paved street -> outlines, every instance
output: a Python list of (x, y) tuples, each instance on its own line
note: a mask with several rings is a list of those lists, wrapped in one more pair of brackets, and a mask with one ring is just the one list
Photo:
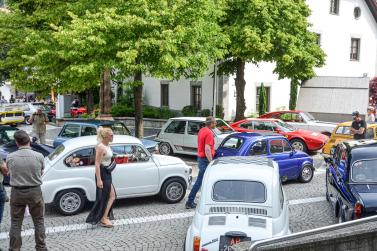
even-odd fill
[[(45, 224), (47, 228), (47, 238), (49, 250), (182, 250), (185, 235), (192, 218), (194, 211), (184, 209), (184, 201), (172, 205), (161, 202), (158, 197), (149, 197), (147, 198), (127, 199), (117, 201), (115, 207), (116, 226), (112, 229), (92, 227), (84, 223), (91, 205), (87, 206), (84, 212), (74, 216), (68, 217), (61, 216), (51, 207), (47, 207)], [(289, 182), (283, 185), (290, 204), (289, 208), (290, 214), (290, 229), (294, 232), (325, 226), (336, 223), (332, 211), (325, 199), (325, 176), (323, 162), (319, 154), (314, 154), (317, 171), (315, 176), (309, 184), (303, 184), (296, 182)], [(34, 246), (34, 237), (32, 231), (33, 225), (30, 217), (26, 217), (23, 228), (24, 232), (23, 250), (32, 250)], [(7, 248), (8, 243), (7, 236), (10, 227), (9, 206), (7, 202), (4, 214), (4, 221), (0, 228), (0, 248)], [(51, 141), (60, 130), (49, 125), (47, 138)], [(196, 162), (194, 157), (181, 156), (188, 164), (194, 167), (194, 177), (196, 174)], [(30, 130), (30, 126), (25, 126), (25, 130)]]

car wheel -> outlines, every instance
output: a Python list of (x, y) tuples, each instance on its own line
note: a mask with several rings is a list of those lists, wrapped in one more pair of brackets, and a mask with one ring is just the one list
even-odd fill
[(164, 201), (170, 204), (180, 202), (184, 197), (186, 193), (186, 184), (181, 179), (177, 178), (173, 178), (168, 180), (163, 184), (160, 195)]
[(162, 142), (159, 144), (159, 148), (160, 154), (165, 155), (172, 155), (173, 151), (172, 152), (172, 148), (168, 142)]
[(311, 181), (314, 175), (314, 171), (312, 166), (308, 165), (305, 165), (302, 169), (300, 173), (299, 180), (304, 183), (307, 183)]
[(26, 116), (25, 119), (25, 124), (30, 125), (29, 121), (30, 117), (31, 116)]
[(55, 205), (58, 211), (63, 215), (64, 215), (68, 216), (77, 214), (77, 213), (81, 212), (84, 207), (86, 200), (84, 195), (80, 190), (76, 189), (70, 189), (59, 192), (55, 199)]
[(290, 141), (292, 147), (296, 150), (303, 151), (303, 152), (307, 152), (307, 147), (305, 143), (305, 142), (300, 139), (294, 139)]

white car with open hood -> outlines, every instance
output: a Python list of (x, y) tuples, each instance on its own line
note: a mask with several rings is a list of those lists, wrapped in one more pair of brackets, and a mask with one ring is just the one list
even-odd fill
[[(169, 119), (158, 134), (155, 140), (159, 142), (159, 150), (161, 154), (165, 155), (169, 155), (177, 153), (184, 154), (193, 155), (197, 155), (197, 146), (198, 138), (197, 136), (200, 129), (205, 126), (205, 117), (178, 117)], [(214, 135), (215, 141), (215, 150), (219, 146), (224, 139), (230, 134), (234, 132), (230, 125), (227, 124), (224, 120), (216, 118), (217, 123), (216, 128), (212, 130)]]
[[(139, 197), (155, 195), (159, 194), (163, 200), (169, 203), (177, 203), (183, 199), (187, 189), (191, 183), (191, 175), (192, 169), (180, 159), (175, 157), (159, 155), (153, 155), (145, 148), (140, 140), (134, 137), (125, 135), (116, 135), (110, 146), (114, 154), (117, 165), (115, 169), (112, 173), (112, 179), (114, 187), (116, 191), (117, 199), (135, 197)], [(96, 194), (95, 171), (95, 147), (97, 143), (96, 136), (86, 136), (71, 139), (66, 141), (57, 147), (49, 156), (45, 158), (45, 170), (42, 178), (43, 182), (42, 187), (43, 197), (46, 204), (53, 203), (61, 214), (68, 215), (76, 214), (82, 210), (86, 201), (95, 201)]]
[(279, 170), (277, 163), (265, 158), (245, 157), (225, 157), (214, 160), (208, 167), (204, 176), (200, 199), (191, 225), (187, 232), (185, 243), (185, 251), (224, 251), (229, 250), (229, 246), (245, 241), (253, 241), (287, 235), (289, 230), (288, 203), (280, 181)]

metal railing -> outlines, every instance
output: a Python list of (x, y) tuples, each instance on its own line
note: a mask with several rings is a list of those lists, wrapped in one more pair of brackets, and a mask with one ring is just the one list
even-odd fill
[(333, 225), (305, 231), (296, 233), (281, 237), (278, 237), (270, 239), (258, 241), (254, 242), (249, 249), (251, 251), (255, 251), (259, 248), (269, 245), (276, 244), (280, 242), (283, 242), (292, 240), (303, 237), (312, 236), (312, 235), (325, 233), (329, 231), (333, 231), (343, 229), (347, 227), (352, 227), (371, 222), (376, 221), (377, 221), (377, 216), (371, 216), (373, 217), (369, 217), (338, 224)]

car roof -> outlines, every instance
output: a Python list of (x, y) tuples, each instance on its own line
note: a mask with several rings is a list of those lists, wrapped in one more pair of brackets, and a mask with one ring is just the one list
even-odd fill
[[(75, 149), (87, 146), (93, 146), (97, 144), (98, 144), (97, 138), (96, 134), (92, 136), (86, 136), (73, 138), (66, 141), (62, 143), (66, 148), (71, 149)], [(142, 144), (141, 140), (135, 137), (126, 135), (115, 135), (111, 144), (137, 144), (141, 145)]]
[[(262, 157), (240, 156), (232, 156), (230, 157), (221, 157), (215, 160), (206, 171), (206, 175), (210, 180), (210, 184), (212, 184), (218, 180), (251, 180), (260, 181), (266, 184), (272, 183), (271, 177), (276, 172), (275, 168), (271, 159), (266, 158)], [(249, 177), (245, 176), (245, 171), (251, 175)]]
[(285, 137), (280, 134), (279, 134), (272, 132), (242, 132), (238, 133), (233, 133), (227, 137), (238, 138), (245, 140), (253, 140), (255, 141), (263, 139), (272, 139), (281, 138), (285, 139)]
[[(184, 120), (197, 121), (201, 121), (205, 122), (206, 118), (207, 117), (173, 117), (175, 118), (171, 118), (171, 120)], [(218, 120), (221, 118), (216, 118), (214, 119)]]
[(280, 119), (272, 118), (248, 118), (245, 120), (250, 120), (265, 121), (282, 121)]
[(80, 121), (74, 120), (76, 121), (68, 121), (64, 124), (71, 124), (88, 125), (93, 125), (97, 126), (106, 125), (112, 125), (116, 123), (123, 123), (120, 121), (102, 120), (86, 120)]
[(343, 143), (351, 154), (352, 158), (352, 161), (354, 161), (362, 159), (366, 159), (377, 158), (377, 140), (369, 139), (365, 139), (367, 140), (352, 140), (344, 141)]

